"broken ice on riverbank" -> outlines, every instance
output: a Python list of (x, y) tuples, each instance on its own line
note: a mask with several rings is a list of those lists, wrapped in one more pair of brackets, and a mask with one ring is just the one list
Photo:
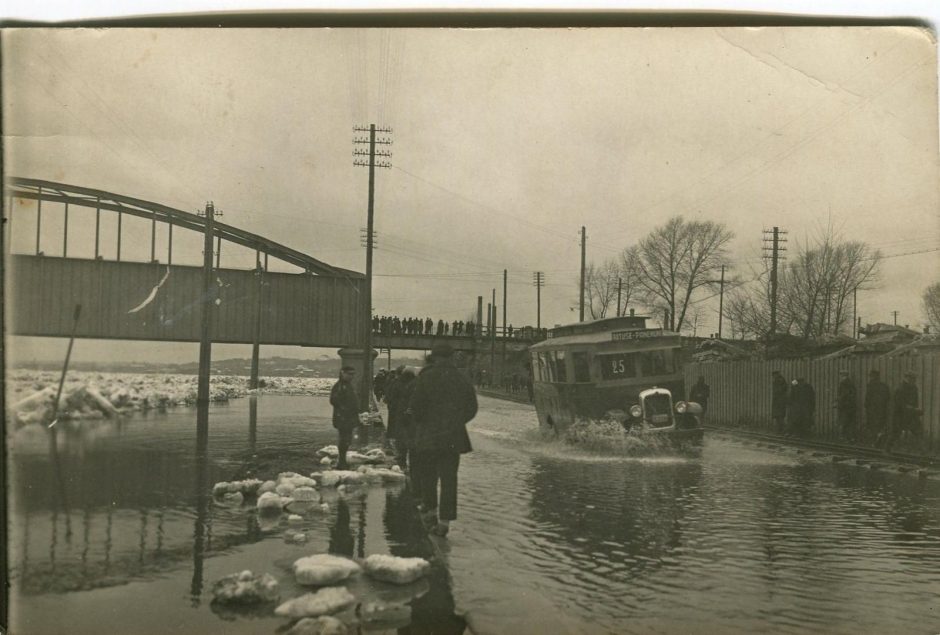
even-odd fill
[[(62, 419), (93, 419), (113, 416), (122, 413), (196, 404), (198, 379), (195, 375), (69, 371), (59, 403), (58, 416)], [(60, 377), (59, 372), (17, 369), (9, 372), (7, 378), (7, 399), (11, 418), (17, 426), (32, 424), (49, 424), (56, 415), (53, 402)], [(287, 377), (265, 378), (265, 388), (255, 391), (248, 390), (248, 377), (221, 375), (212, 375), (210, 379), (210, 401), (221, 402), (255, 393), (295, 395), (326, 395), (333, 380), (324, 378), (301, 378)]]

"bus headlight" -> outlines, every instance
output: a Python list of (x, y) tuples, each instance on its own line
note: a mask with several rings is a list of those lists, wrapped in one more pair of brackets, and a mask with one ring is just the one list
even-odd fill
[(678, 401), (675, 407), (677, 413), (681, 414), (685, 414), (688, 408), (688, 404), (684, 401)]
[(642, 414), (642, 410), (639, 404), (633, 404), (630, 409), (630, 415), (635, 418), (640, 418)]

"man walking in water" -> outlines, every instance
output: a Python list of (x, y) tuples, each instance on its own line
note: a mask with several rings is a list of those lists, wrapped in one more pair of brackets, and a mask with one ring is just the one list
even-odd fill
[(351, 444), (353, 432), (359, 423), (358, 413), (359, 399), (352, 381), (355, 374), (355, 368), (351, 366), (342, 366), (339, 379), (331, 389), (330, 402), (333, 407), (333, 427), (338, 430), (339, 435), (338, 444), (338, 460), (336, 468), (343, 470), (348, 469), (346, 458), (347, 452)]
[[(443, 537), (448, 533), (450, 521), (456, 519), (457, 501), (457, 477), (460, 455), (472, 451), (466, 425), (476, 415), (478, 406), (475, 391), (471, 382), (453, 363), (453, 350), (449, 344), (439, 342), (432, 350), (433, 364), (418, 374), (410, 405), (415, 427), (414, 450), (418, 456), (420, 495), (426, 514), (434, 514), (436, 523), (430, 531)], [(440, 494), (438, 502), (438, 480), (440, 484)]]

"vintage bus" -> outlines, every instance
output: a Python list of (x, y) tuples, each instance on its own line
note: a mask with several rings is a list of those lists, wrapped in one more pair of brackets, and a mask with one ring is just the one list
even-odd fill
[(534, 400), (542, 430), (558, 433), (577, 420), (618, 419), (625, 428), (657, 433), (670, 433), (682, 439), (701, 439), (700, 406), (682, 401), (685, 394), (681, 364), (680, 334), (657, 328), (646, 328), (646, 316), (636, 316), (632, 310), (630, 315), (560, 326), (550, 330), (548, 340), (530, 346)]

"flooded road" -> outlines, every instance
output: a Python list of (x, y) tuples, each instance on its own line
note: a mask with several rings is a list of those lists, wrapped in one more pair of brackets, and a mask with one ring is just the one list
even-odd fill
[[(369, 631), (429, 632), (428, 624), (446, 632), (461, 632), (453, 601), (478, 633), (940, 633), (940, 485), (911, 476), (867, 470), (726, 440), (708, 439), (700, 457), (635, 459), (597, 457), (539, 439), (530, 407), (481, 397), (481, 411), (470, 427), (475, 451), (461, 460), (459, 516), (446, 540), (438, 541), (448, 571), (437, 569), (430, 588), (400, 623), (371, 625)], [(374, 486), (341, 499), (333, 494), (330, 513), (305, 519), (306, 546), (285, 542), (285, 522), (260, 519), (252, 509), (220, 504), (198, 496), (194, 409), (132, 416), (123, 422), (93, 422), (84, 433), (58, 435), (62, 480), (56, 478), (45, 433), (39, 429), (17, 433), (10, 455), (14, 633), (100, 633), (103, 624), (115, 633), (275, 633), (287, 623), (274, 615), (225, 613), (210, 606), (212, 581), (239, 570), (270, 571), (282, 582), (282, 599), (299, 593), (290, 580), (290, 562), (309, 553), (427, 555), (406, 492)], [(308, 473), (317, 467), (313, 450), (334, 440), (326, 397), (261, 397), (253, 425), (248, 398), (212, 407), (207, 469), (209, 483), (252, 475), (265, 478), (286, 470)]]

